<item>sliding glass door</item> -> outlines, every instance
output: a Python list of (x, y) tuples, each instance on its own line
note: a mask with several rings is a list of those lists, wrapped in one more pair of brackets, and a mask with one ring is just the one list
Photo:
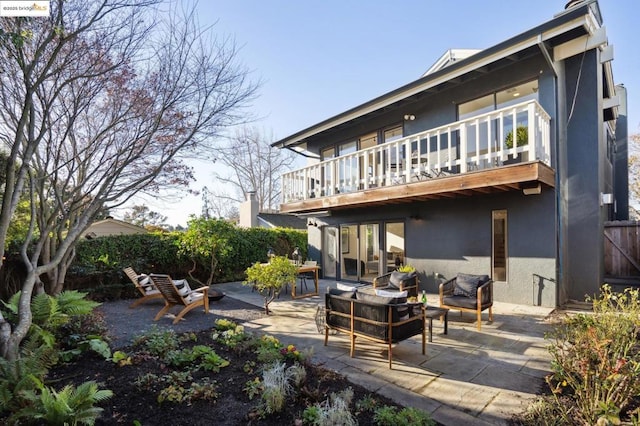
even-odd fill
[(339, 227), (340, 247), (340, 278), (346, 280), (372, 282), (374, 278), (392, 271), (404, 263), (405, 248), (404, 222), (386, 222), (384, 226), (384, 235), (381, 235), (382, 223), (368, 223), (343, 225)]

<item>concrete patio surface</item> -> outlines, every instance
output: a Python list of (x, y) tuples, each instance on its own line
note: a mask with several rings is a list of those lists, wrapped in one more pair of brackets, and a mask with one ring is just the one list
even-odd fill
[[(324, 294), (329, 286), (335, 287), (335, 280), (320, 280), (318, 296), (293, 300), (289, 294), (283, 294), (270, 304), (271, 316), (244, 323), (245, 328), (277, 336), (283, 344), (294, 343), (300, 348), (313, 348), (313, 360), (344, 375), (351, 381), (390, 398), (399, 403), (428, 411), (435, 420), (445, 425), (506, 425), (514, 414), (522, 413), (528, 404), (545, 385), (544, 378), (550, 371), (550, 357), (544, 335), (550, 328), (550, 308), (518, 305), (494, 302), (493, 323), (488, 323), (488, 313), (483, 312), (482, 331), (477, 331), (474, 314), (449, 311), (448, 335), (443, 335), (443, 324), (434, 319), (433, 341), (427, 343), (426, 355), (421, 355), (421, 337), (417, 336), (395, 345), (393, 351), (393, 370), (388, 368), (386, 345), (375, 343), (362, 339), (356, 342), (356, 353), (354, 359), (349, 357), (349, 340), (347, 334), (333, 334), (329, 336), (328, 346), (324, 346), (324, 334), (319, 333), (315, 321), (316, 310), (319, 305), (324, 307)], [(230, 297), (259, 306), (263, 305), (262, 296), (240, 283), (226, 283), (213, 286)], [(427, 294), (430, 304), (437, 305), (437, 294)], [(215, 314), (215, 303), (209, 307)]]

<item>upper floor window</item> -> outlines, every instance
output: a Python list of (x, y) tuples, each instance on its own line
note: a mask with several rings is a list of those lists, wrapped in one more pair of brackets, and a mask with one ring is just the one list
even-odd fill
[(459, 120), (463, 120), (470, 117), (533, 99), (537, 101), (538, 83), (536, 79), (528, 82), (513, 86), (504, 90), (497, 92), (459, 104), (458, 109)]
[(385, 143), (400, 139), (403, 137), (403, 130), (402, 126), (398, 126), (385, 130), (383, 133), (383, 143)]
[(326, 160), (353, 153), (363, 149), (372, 147), (380, 143), (384, 143), (403, 138), (403, 129), (401, 125), (383, 130), (380, 130), (364, 135), (357, 139), (321, 150), (321, 156), (322, 160)]

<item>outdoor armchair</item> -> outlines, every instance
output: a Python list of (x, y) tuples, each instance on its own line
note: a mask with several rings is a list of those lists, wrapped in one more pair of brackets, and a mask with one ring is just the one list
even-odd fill
[(440, 284), (439, 291), (440, 307), (449, 309), (475, 313), (477, 317), (477, 329), (481, 331), (481, 312), (488, 309), (489, 321), (493, 321), (492, 309), (493, 301), (493, 281), (486, 275), (474, 275), (458, 273), (456, 277)]
[(417, 297), (418, 293), (419, 280), (415, 271), (408, 273), (404, 273), (397, 271), (394, 271), (374, 278), (373, 283), (373, 288), (397, 290), (402, 291), (407, 291), (409, 296), (413, 296)]
[(156, 299), (162, 299), (162, 295), (160, 292), (151, 281), (148, 275), (144, 274), (137, 274), (134, 269), (130, 267), (123, 268), (123, 270), (128, 277), (142, 296), (129, 306), (129, 308), (134, 308), (140, 304), (149, 300)]
[(178, 315), (174, 319), (173, 324), (178, 323), (186, 313), (197, 307), (203, 306), (206, 315), (209, 311), (209, 302), (208, 293), (209, 287), (207, 286), (192, 290), (188, 286), (179, 289), (169, 275), (161, 274), (151, 274), (150, 277), (152, 281), (156, 286), (165, 300), (165, 307), (159, 311), (154, 320), (156, 321), (166, 314), (169, 310), (175, 306), (181, 306), (182, 308)]

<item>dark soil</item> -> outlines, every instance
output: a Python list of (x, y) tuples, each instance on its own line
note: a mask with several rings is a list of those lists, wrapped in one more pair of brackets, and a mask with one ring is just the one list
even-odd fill
[[(217, 372), (192, 371), (192, 381), (199, 382), (205, 377), (215, 382), (216, 396), (210, 400), (195, 399), (189, 402), (158, 402), (158, 394), (169, 385), (158, 380), (144, 385), (139, 384), (140, 378), (149, 373), (166, 377), (174, 370), (159, 357), (150, 355), (143, 345), (128, 346), (119, 348), (132, 359), (132, 365), (118, 366), (115, 362), (105, 360), (93, 353), (86, 353), (76, 360), (52, 369), (46, 380), (52, 384), (79, 384), (86, 381), (96, 381), (101, 389), (109, 389), (114, 392), (111, 398), (100, 405), (104, 410), (96, 425), (135, 424), (160, 426), (165, 425), (288, 425), (301, 424), (303, 409), (325, 400), (333, 392), (339, 392), (351, 386), (354, 394), (351, 410), (360, 425), (373, 425), (373, 410), (356, 410), (355, 403), (373, 397), (375, 401), (374, 406), (388, 405), (398, 407), (390, 400), (371, 393), (363, 387), (350, 383), (341, 375), (308, 362), (304, 363), (307, 374), (306, 382), (293, 394), (289, 396), (282, 412), (264, 416), (260, 415), (261, 399), (259, 395), (251, 399), (244, 389), (247, 383), (261, 376), (256, 353), (246, 348), (232, 349), (211, 338), (212, 328), (187, 334), (192, 338), (181, 343), (181, 348), (196, 345), (207, 345), (231, 364)], [(238, 323), (243, 315), (235, 308), (233, 321)], [(252, 307), (246, 311), (246, 317), (255, 317), (256, 313)], [(227, 304), (237, 305), (227, 298)], [(199, 316), (193, 312), (189, 318)], [(295, 342), (280, 342), (284, 344), (295, 344)]]

